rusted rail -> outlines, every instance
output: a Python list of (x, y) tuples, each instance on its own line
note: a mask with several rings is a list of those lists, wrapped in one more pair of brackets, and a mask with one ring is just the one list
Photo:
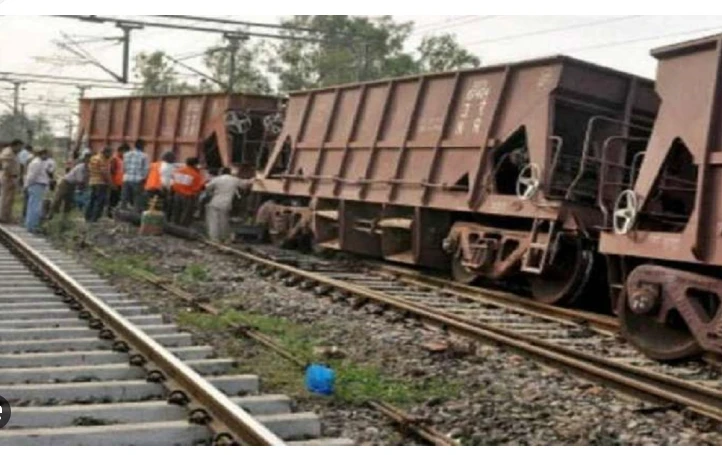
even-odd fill
[(282, 441), (213, 386), (209, 382), (105, 303), (69, 275), (36, 251), (22, 239), (4, 227), (0, 226), (0, 240), (24, 259), (33, 268), (39, 271), (48, 278), (68, 296), (74, 299), (105, 327), (106, 335), (114, 340), (118, 349), (133, 350), (147, 361), (146, 366), (159, 371), (166, 379), (164, 383), (170, 391), (180, 391), (187, 397), (191, 406), (205, 410), (212, 419), (209, 425), (216, 435), (216, 441), (231, 439), (235, 442), (252, 445), (284, 445)]

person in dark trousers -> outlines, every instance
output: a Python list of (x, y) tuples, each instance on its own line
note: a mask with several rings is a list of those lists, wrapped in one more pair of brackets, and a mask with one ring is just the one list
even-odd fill
[(173, 193), (172, 216), (171, 222), (180, 226), (187, 227), (191, 224), (198, 197), (204, 186), (204, 179), (198, 168), (199, 162), (198, 158), (193, 157), (186, 160), (186, 165), (175, 171), (172, 178), (173, 182), (172, 187)]
[(51, 205), (49, 217), (50, 219), (62, 211), (65, 217), (72, 209), (75, 205), (75, 193), (77, 189), (82, 189), (87, 183), (87, 165), (90, 159), (90, 154), (85, 154), (82, 159), (81, 162), (77, 164), (63, 177), (58, 185)]
[(123, 209), (127, 209), (129, 205), (133, 207), (134, 211), (139, 213), (144, 209), (143, 205), (144, 195), (144, 183), (148, 173), (148, 160), (143, 150), (144, 146), (144, 140), (138, 139), (135, 144), (135, 148), (125, 153), (123, 159), (123, 186), (120, 207)]
[(9, 223), (13, 221), (12, 216), (14, 201), (20, 175), (20, 165), (17, 159), (17, 155), (21, 150), (23, 146), (23, 142), (16, 139), (11, 142), (9, 146), (0, 151), (0, 223)]
[(113, 210), (117, 207), (120, 202), (123, 184), (124, 166), (124, 154), (131, 148), (125, 143), (118, 147), (114, 155), (110, 160), (110, 169), (111, 185), (108, 204), (107, 216), (112, 219)]
[(111, 181), (110, 176), (109, 161), (112, 154), (112, 149), (106, 146), (101, 153), (93, 156), (88, 163), (88, 181), (90, 189), (90, 197), (87, 205), (85, 209), (85, 218), (86, 222), (92, 223), (99, 220), (105, 207)]

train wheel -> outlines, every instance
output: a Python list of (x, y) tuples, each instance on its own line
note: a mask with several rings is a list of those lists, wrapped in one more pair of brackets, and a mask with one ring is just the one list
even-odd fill
[(639, 350), (647, 356), (653, 359), (663, 361), (672, 361), (696, 356), (702, 353), (701, 348), (689, 330), (685, 322), (677, 312), (670, 312), (665, 322), (660, 322), (655, 314), (638, 314), (631, 310), (625, 299), (625, 303), (620, 310), (619, 317), (621, 324), (621, 331), (624, 337)]
[(455, 256), (452, 261), (452, 276), (454, 280), (460, 283), (468, 285), (474, 284), (480, 279), (479, 275), (473, 272), (466, 267), (461, 263), (461, 256)]
[(546, 304), (564, 306), (573, 304), (581, 295), (590, 279), (594, 262), (594, 253), (583, 248), (580, 238), (571, 240), (563, 240), (552, 264), (548, 266), (543, 275), (530, 277), (529, 281), (532, 295), (535, 300)]

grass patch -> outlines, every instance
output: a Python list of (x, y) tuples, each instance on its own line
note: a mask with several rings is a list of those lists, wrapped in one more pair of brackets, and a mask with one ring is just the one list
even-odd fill
[(330, 362), (337, 374), (336, 389), (336, 397), (343, 401), (356, 404), (361, 404), (371, 400), (380, 400), (399, 405), (421, 403), (431, 398), (453, 398), (459, 395), (460, 387), (459, 383), (444, 380), (440, 378), (429, 378), (414, 380), (394, 378), (386, 375), (376, 366), (351, 363), (344, 360), (340, 362)]
[(153, 271), (149, 256), (143, 255), (125, 255), (115, 254), (110, 258), (95, 257), (93, 260), (93, 267), (99, 271), (111, 275), (132, 276), (134, 270), (144, 270), (152, 273)]
[[(333, 399), (352, 404), (360, 405), (370, 400), (381, 400), (399, 405), (420, 403), (431, 398), (449, 399), (459, 396), (461, 384), (440, 378), (400, 379), (387, 375), (377, 366), (366, 363), (360, 363), (351, 358), (323, 360), (314, 357), (314, 347), (329, 346), (320, 338), (326, 331), (321, 324), (299, 325), (284, 319), (234, 310), (228, 310), (217, 316), (201, 313), (178, 313), (179, 325), (217, 333), (239, 325), (247, 325), (272, 338), (278, 344), (303, 361), (328, 364), (336, 373), (336, 391)], [(238, 343), (256, 343), (248, 340), (231, 339), (227, 347), (235, 357), (243, 356), (243, 361), (237, 372), (259, 374), (263, 379), (264, 385), (274, 392), (291, 394), (297, 396), (309, 396), (304, 387), (304, 374), (290, 362), (265, 347), (258, 345), (258, 352), (251, 358), (241, 347)]]
[(183, 284), (193, 284), (201, 282), (205, 282), (209, 280), (210, 275), (206, 267), (200, 264), (194, 264), (196, 263), (186, 266), (182, 273), (178, 278), (178, 281)]
[(77, 239), (82, 233), (84, 221), (82, 219), (71, 214), (67, 216), (61, 213), (56, 215), (53, 219), (45, 222), (42, 227), (51, 241), (66, 248), (73, 246)]

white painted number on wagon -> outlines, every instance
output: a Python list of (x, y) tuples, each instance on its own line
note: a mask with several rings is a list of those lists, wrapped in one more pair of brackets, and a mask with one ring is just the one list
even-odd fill
[(487, 79), (482, 79), (473, 81), (471, 85), (466, 91), (462, 98), (462, 103), (459, 115), (457, 119), (455, 130), (455, 135), (463, 135), (470, 124), (473, 135), (480, 133), (485, 114), (486, 109), (491, 91), (491, 87)]

